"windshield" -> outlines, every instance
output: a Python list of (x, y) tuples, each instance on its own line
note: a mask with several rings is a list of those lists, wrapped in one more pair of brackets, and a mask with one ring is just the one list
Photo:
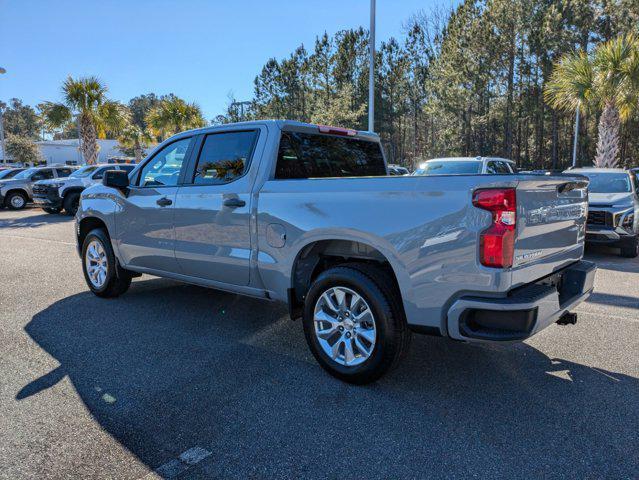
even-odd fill
[(74, 171), (71, 175), (70, 173), (69, 177), (79, 178), (83, 178), (88, 176), (100, 167), (94, 166), (86, 166)]
[(414, 173), (414, 175), (433, 175), (456, 174), (477, 174), (481, 173), (482, 163), (481, 161), (442, 161), (432, 160), (425, 163), (418, 169)]
[(8, 170), (0, 171), (0, 179), (9, 179), (14, 177), (24, 169), (10, 169)]
[(38, 169), (36, 168), (30, 168), (21, 172), (14, 177), (16, 179), (25, 179), (29, 178), (32, 174), (38, 171)]
[(592, 173), (588, 172), (583, 174), (588, 177), (590, 181), (589, 190), (592, 193), (622, 193), (631, 192), (631, 185), (629, 175), (622, 173)]

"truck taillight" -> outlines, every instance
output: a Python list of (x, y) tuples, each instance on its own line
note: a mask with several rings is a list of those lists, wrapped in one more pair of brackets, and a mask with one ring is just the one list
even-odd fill
[(492, 225), (481, 233), (480, 240), (480, 261), (483, 266), (498, 268), (507, 268), (512, 266), (513, 262), (516, 221), (516, 194), (514, 188), (501, 188), (497, 189), (481, 189), (473, 192), (473, 205), (478, 208), (492, 212)]

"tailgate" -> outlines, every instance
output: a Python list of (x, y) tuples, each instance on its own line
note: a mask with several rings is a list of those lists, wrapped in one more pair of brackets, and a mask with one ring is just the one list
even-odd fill
[(585, 238), (585, 225), (588, 207), (587, 178), (578, 176), (562, 175), (558, 176), (523, 176), (516, 189), (517, 202), (517, 230), (513, 263), (513, 269), (530, 265), (546, 266), (537, 273), (550, 273), (561, 265), (582, 258)]

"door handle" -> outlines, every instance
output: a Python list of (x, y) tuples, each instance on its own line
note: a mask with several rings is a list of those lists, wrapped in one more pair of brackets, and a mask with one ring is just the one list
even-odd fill
[(171, 205), (173, 203), (171, 199), (164, 197), (162, 197), (156, 201), (157, 205), (163, 207)]
[(243, 207), (246, 205), (246, 201), (239, 199), (241, 198), (228, 198), (223, 201), (223, 205), (229, 207)]

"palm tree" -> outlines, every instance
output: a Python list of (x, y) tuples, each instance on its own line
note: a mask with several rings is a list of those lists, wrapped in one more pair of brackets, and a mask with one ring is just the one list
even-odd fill
[(97, 162), (99, 147), (97, 138), (105, 138), (107, 132), (117, 134), (127, 125), (129, 114), (127, 109), (124, 105), (106, 98), (107, 87), (95, 77), (90, 77), (75, 79), (69, 76), (62, 86), (63, 99), (62, 103), (44, 102), (40, 107), (45, 124), (50, 128), (55, 129), (67, 126), (76, 118), (79, 124), (80, 150), (86, 164), (93, 164)]
[(156, 136), (164, 139), (172, 135), (185, 130), (206, 126), (206, 122), (199, 106), (193, 103), (187, 103), (182, 99), (173, 95), (169, 95), (161, 100), (159, 104), (150, 110), (145, 119), (151, 133)]
[(144, 149), (153, 143), (153, 137), (145, 130), (134, 124), (130, 124), (124, 129), (118, 137), (119, 144), (124, 147), (133, 149), (135, 155), (136, 163), (140, 163), (143, 157)]
[(68, 77), (62, 86), (63, 101), (61, 103), (45, 102), (39, 105), (45, 123), (50, 129), (64, 128), (77, 119), (80, 139), (80, 150), (86, 164), (97, 163), (99, 148), (97, 138), (105, 138), (107, 132), (116, 133), (122, 129), (127, 123), (129, 114), (127, 108), (120, 103), (106, 99), (107, 87), (95, 77), (89, 77), (75, 79)]
[(635, 36), (628, 34), (598, 45), (591, 54), (580, 52), (565, 55), (555, 67), (544, 93), (547, 101), (555, 108), (569, 110), (596, 108), (602, 110), (599, 120), (597, 150), (594, 164), (599, 167), (615, 167), (618, 163), (620, 123), (630, 118), (639, 106), (639, 41)]

